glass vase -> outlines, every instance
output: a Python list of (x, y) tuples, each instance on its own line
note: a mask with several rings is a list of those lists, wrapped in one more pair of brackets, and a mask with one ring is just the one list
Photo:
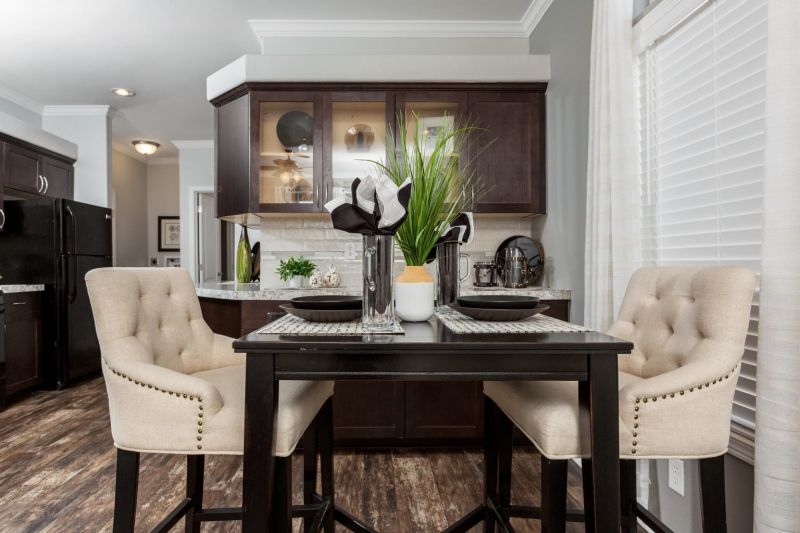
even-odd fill
[(248, 232), (246, 226), (242, 225), (242, 231), (237, 246), (236, 269), (236, 281), (239, 283), (249, 283), (252, 278), (252, 252), (249, 240)]
[(395, 323), (392, 270), (394, 257), (392, 236), (376, 235), (363, 235), (363, 312), (362, 321), (366, 328), (374, 331), (391, 330)]

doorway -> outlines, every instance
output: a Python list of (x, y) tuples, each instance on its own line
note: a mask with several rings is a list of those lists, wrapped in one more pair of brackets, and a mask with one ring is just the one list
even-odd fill
[(198, 284), (222, 280), (221, 239), (221, 225), (219, 220), (215, 218), (215, 198), (212, 192), (199, 192), (195, 194), (196, 204), (196, 212), (197, 258), (196, 271)]

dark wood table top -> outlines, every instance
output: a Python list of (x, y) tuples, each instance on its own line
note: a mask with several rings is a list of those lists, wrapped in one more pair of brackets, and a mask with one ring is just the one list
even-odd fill
[(277, 353), (315, 351), (320, 352), (333, 352), (368, 353), (373, 355), (418, 352), (429, 352), (451, 351), (455, 353), (476, 352), (522, 352), (532, 354), (566, 352), (575, 353), (577, 349), (582, 353), (613, 352), (619, 354), (631, 353), (633, 343), (597, 332), (516, 333), (494, 334), (457, 334), (452, 332), (434, 316), (429, 322), (403, 322), (404, 335), (375, 334), (352, 336), (313, 336), (262, 334), (254, 332), (234, 342), (235, 351), (252, 353), (263, 352)]

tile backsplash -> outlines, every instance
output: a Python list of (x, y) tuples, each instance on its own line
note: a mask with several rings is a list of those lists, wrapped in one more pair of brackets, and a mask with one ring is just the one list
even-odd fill
[[(342, 287), (360, 287), (362, 280), (361, 271), (362, 236), (345, 233), (333, 228), (330, 219), (326, 218), (288, 218), (284, 219), (266, 218), (261, 220), (261, 288), (280, 288), (289, 285), (279, 279), (275, 271), (281, 259), (302, 255), (314, 261), (324, 274), (330, 264), (334, 264), (342, 278)], [(475, 237), (469, 245), (462, 246), (462, 252), (469, 254), (472, 261), (480, 261), (492, 258), (499, 244), (510, 235), (531, 235), (532, 228), (530, 218), (510, 217), (476, 216), (475, 221)], [(399, 272), (404, 264), (399, 248), (395, 247), (396, 258), (395, 272)], [(472, 271), (464, 284), (472, 284)]]

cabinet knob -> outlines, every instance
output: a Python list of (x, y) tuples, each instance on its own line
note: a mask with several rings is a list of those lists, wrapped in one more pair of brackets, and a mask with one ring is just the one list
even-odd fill
[(6, 217), (3, 209), (1, 207), (0, 209), (0, 230), (2, 230), (4, 226), (6, 221)]

